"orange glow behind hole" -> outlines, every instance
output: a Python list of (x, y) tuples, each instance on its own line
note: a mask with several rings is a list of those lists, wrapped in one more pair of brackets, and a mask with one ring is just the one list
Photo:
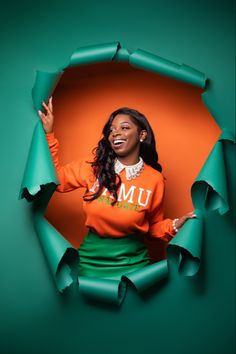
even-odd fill
[[(165, 210), (166, 217), (175, 218), (193, 210), (190, 192), (191, 186), (200, 171), (220, 133), (220, 129), (202, 102), (201, 97), (202, 90), (193, 86), (165, 77), (134, 68), (126, 63), (111, 62), (88, 65), (67, 69), (63, 75), (54, 93), (53, 98), (55, 121), (55, 136), (59, 139), (60, 147), (60, 160), (62, 165), (76, 159), (88, 158), (101, 136), (102, 129), (111, 112), (120, 107), (125, 106), (139, 110), (147, 117), (154, 131), (157, 143), (157, 149), (166, 181)], [(72, 192), (63, 194), (55, 192), (48, 206), (46, 217), (57, 229), (64, 236), (77, 248), (87, 231), (84, 225), (85, 220), (82, 209), (82, 200), (83, 190), (77, 190)], [(157, 243), (153, 248), (155, 252), (161, 243)]]

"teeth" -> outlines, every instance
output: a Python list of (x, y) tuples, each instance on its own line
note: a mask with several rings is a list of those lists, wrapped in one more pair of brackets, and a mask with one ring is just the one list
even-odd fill
[(119, 139), (116, 140), (115, 139), (113, 143), (116, 144), (114, 145), (119, 144), (125, 142), (125, 140)]

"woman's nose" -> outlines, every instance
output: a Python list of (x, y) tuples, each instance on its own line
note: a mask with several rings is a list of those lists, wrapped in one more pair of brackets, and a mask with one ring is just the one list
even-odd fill
[(117, 130), (113, 130), (112, 133), (113, 138), (114, 137), (120, 134), (120, 130), (118, 128)]

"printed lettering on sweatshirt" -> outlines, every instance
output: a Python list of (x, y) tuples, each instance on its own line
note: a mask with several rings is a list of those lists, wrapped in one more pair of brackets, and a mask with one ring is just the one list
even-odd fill
[[(120, 203), (125, 202), (126, 204), (135, 205), (137, 210), (137, 207), (147, 207), (149, 202), (152, 191), (148, 189), (146, 189), (132, 185), (128, 187), (123, 183), (122, 182), (120, 188), (118, 192), (117, 206), (119, 205), (118, 203)], [(111, 198), (111, 203), (114, 198), (108, 191), (106, 187), (101, 195), (103, 197), (108, 197), (102, 199), (101, 196), (99, 201), (107, 201)], [(90, 192), (95, 192), (97, 187), (98, 187), (98, 181), (96, 181), (90, 190)]]

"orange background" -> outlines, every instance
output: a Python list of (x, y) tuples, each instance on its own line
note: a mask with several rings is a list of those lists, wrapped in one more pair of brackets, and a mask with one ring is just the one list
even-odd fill
[[(201, 169), (220, 133), (219, 128), (201, 101), (201, 89), (172, 79), (134, 68), (126, 63), (110, 62), (83, 66), (67, 69), (63, 75), (53, 95), (53, 101), (55, 120), (55, 134), (60, 143), (60, 160), (62, 164), (78, 159), (87, 158), (101, 137), (101, 131), (111, 112), (120, 107), (125, 106), (139, 110), (146, 115), (153, 129), (156, 138), (159, 160), (163, 168), (163, 173), (166, 178), (166, 186), (165, 207), (166, 217), (174, 218), (193, 210), (190, 192), (191, 186)], [(46, 217), (75, 247), (79, 247), (80, 242), (86, 233), (82, 208), (82, 190), (78, 190), (68, 193), (54, 193), (47, 210)]]

